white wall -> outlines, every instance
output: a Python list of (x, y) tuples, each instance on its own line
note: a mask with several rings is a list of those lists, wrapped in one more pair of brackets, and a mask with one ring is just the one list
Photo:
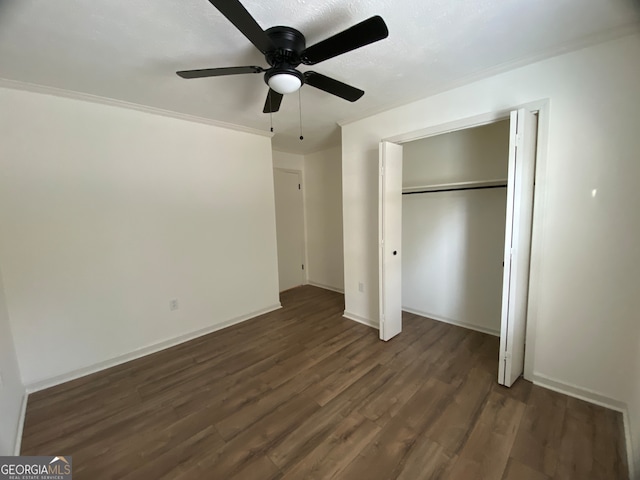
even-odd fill
[[(271, 146), (267, 137), (115, 107), (9, 89), (0, 89), (0, 172), (0, 265), (3, 271), (8, 310), (23, 380), (27, 385), (98, 364), (131, 352), (277, 306), (278, 298), (275, 222)], [(170, 312), (169, 300), (178, 299), (180, 309)]]
[(402, 306), (404, 310), (424, 316), (494, 334), (499, 335), (500, 325), (506, 204), (506, 188), (482, 190), (441, 192), (437, 193), (404, 195), (402, 205)]
[(2, 275), (0, 271), (0, 375), (1, 379), (0, 383), (0, 455), (13, 455), (21, 408), (25, 390), (22, 383), (13, 341), (13, 336), (10, 326), (2, 280)]
[(489, 180), (506, 179), (508, 164), (509, 131), (510, 125), (508, 119), (490, 124), (421, 139), (403, 144), (403, 187), (414, 187), (428, 185)]
[(273, 167), (276, 168), (294, 170), (304, 171), (304, 156), (302, 155), (279, 151), (273, 150), (272, 154), (273, 156)]
[[(537, 184), (538, 193), (534, 223), (529, 321), (534, 328), (527, 345), (533, 357), (533, 375), (539, 380), (548, 379), (596, 398), (597, 394), (629, 405), (632, 429), (637, 439), (640, 428), (640, 413), (631, 378), (638, 378), (636, 351), (640, 326), (638, 284), (640, 276), (640, 218), (636, 207), (640, 205), (638, 111), (640, 104), (640, 35), (636, 34), (501, 74), (343, 126), (343, 167), (345, 276), (346, 310), (377, 323), (378, 316), (377, 215), (377, 172), (378, 142), (382, 139), (548, 98), (550, 102), (546, 159), (538, 165)], [(640, 445), (635, 445), (636, 462), (640, 462)], [(365, 282), (365, 292), (358, 292), (358, 282)]]
[[(402, 195), (402, 306), (405, 311), (499, 335), (500, 325), (506, 203), (506, 188), (442, 192)], [(509, 121), (502, 121), (480, 127), (461, 130), (403, 144), (403, 187), (412, 187), (507, 178), (509, 135)]]
[(342, 182), (341, 147), (336, 147), (304, 156), (304, 169), (305, 187), (304, 191), (306, 211), (307, 239), (308, 279), (309, 283), (342, 292), (344, 288), (343, 238), (342, 231)]

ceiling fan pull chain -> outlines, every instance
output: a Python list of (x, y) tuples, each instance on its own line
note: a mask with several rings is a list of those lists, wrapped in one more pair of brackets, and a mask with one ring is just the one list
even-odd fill
[(269, 91), (268, 96), (269, 100), (269, 104), (270, 122), (270, 131), (273, 132), (274, 132), (273, 125), (273, 112), (271, 100), (271, 91)]
[(298, 90), (299, 96), (299, 108), (300, 128), (300, 135), (299, 139), (302, 141), (304, 137), (303, 138), (302, 121), (302, 116), (301, 97), (301, 89)]

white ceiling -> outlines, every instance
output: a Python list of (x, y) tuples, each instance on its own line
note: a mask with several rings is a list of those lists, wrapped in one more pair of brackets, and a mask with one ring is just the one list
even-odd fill
[[(311, 67), (300, 66), (300, 70), (312, 69), (363, 89), (366, 95), (354, 104), (307, 86), (301, 89), (304, 141), (299, 140), (298, 93), (285, 96), (280, 112), (274, 115), (274, 149), (305, 154), (340, 142), (339, 121), (355, 118), (438, 92), (483, 76), (633, 30), (640, 20), (640, 8), (636, 0), (296, 0), (243, 0), (243, 4), (264, 29), (276, 25), (289, 25), (304, 32), (309, 46), (373, 15), (380, 14), (389, 26), (390, 38)], [(175, 75), (176, 70), (245, 65), (267, 66), (261, 53), (206, 0), (0, 0), (0, 78), (94, 95), (269, 131), (269, 115), (262, 112), (267, 89), (261, 74), (186, 80)]]

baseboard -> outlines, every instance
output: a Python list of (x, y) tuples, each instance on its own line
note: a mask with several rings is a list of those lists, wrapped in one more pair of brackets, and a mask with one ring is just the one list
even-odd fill
[(378, 322), (375, 322), (371, 320), (360, 316), (349, 312), (345, 310), (343, 314), (343, 317), (365, 325), (375, 329), (379, 329), (379, 325)]
[(25, 390), (22, 401), (20, 415), (18, 420), (18, 424), (16, 433), (16, 437), (14, 445), (14, 456), (19, 456), (20, 455), (22, 439), (28, 399), (28, 394)]
[(621, 412), (624, 412), (628, 409), (626, 403), (608, 397), (595, 391), (571, 384), (534, 372), (531, 378), (526, 378), (536, 385), (591, 403), (597, 405)]
[[(430, 314), (416, 310), (403, 307), (402, 310), (413, 314), (450, 324), (485, 333), (495, 336), (499, 336), (500, 335), (499, 331), (495, 331), (493, 330), (462, 322), (458, 322), (434, 316)], [(343, 314), (344, 317), (357, 322), (364, 324), (373, 328), (379, 329), (378, 323), (371, 320), (352, 313), (345, 310)]]
[(625, 438), (627, 455), (627, 459), (629, 471), (629, 479), (632, 480), (636, 479), (635, 475), (636, 469), (635, 458), (634, 453), (633, 442), (632, 438), (628, 408), (624, 408), (626, 409), (622, 413), (625, 432)]
[(483, 327), (468, 323), (445, 318), (433, 315), (429, 313), (409, 308), (403, 306), (402, 309), (403, 311), (438, 321), (445, 323), (462, 327), (468, 329), (477, 331), (495, 336), (500, 336), (500, 331)]
[(49, 388), (128, 362), (160, 351), (197, 338), (276, 310), (283, 307), (278, 303), (265, 308), (245, 315), (239, 316), (218, 324), (167, 340), (134, 351), (102, 362), (42, 381), (35, 382), (26, 386), (27, 393), (32, 393)]
[(531, 381), (536, 385), (600, 406), (614, 410), (622, 413), (625, 433), (625, 439), (629, 472), (629, 477), (631, 480), (635, 479), (635, 471), (632, 438), (627, 404), (618, 400), (613, 399), (595, 391), (557, 380), (542, 374), (538, 374), (534, 372), (532, 376), (526, 379)]
[(308, 281), (307, 284), (313, 286), (327, 290), (336, 292), (344, 294), (344, 289), (339, 288), (312, 281)]

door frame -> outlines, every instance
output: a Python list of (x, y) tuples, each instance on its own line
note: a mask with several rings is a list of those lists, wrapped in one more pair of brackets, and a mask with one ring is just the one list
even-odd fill
[[(307, 229), (306, 206), (306, 198), (304, 180), (304, 174), (303, 170), (293, 169), (287, 168), (273, 167), (274, 171), (279, 171), (293, 174), (297, 174), (299, 182), (301, 186), (302, 200), (303, 233), (303, 242), (302, 249), (304, 265), (305, 267), (303, 271), (303, 281), (302, 285), (308, 285), (308, 265), (307, 242)], [(275, 196), (275, 175), (274, 177), (274, 198)]]
[(523, 108), (538, 115), (538, 126), (536, 148), (536, 162), (534, 178), (534, 193), (528, 295), (527, 320), (525, 340), (526, 344), (524, 364), (524, 378), (533, 381), (535, 377), (533, 369), (535, 362), (535, 343), (538, 314), (539, 283), (544, 233), (545, 196), (546, 187), (545, 183), (547, 164), (547, 151), (549, 131), (549, 116), (550, 102), (548, 98), (511, 106), (469, 117), (460, 118), (453, 121), (380, 139), (387, 142), (401, 144), (443, 134), (489, 124), (510, 118), (510, 112)]

